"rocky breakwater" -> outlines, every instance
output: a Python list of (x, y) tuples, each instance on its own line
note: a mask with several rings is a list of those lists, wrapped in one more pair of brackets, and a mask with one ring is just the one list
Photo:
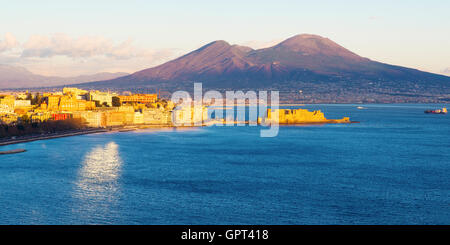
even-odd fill
[(16, 150), (1, 151), (0, 150), (0, 155), (15, 154), (25, 152), (27, 151), (24, 149), (14, 149)]

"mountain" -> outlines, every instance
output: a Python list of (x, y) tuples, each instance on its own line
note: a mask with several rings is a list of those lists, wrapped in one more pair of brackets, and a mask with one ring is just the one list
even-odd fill
[(450, 76), (450, 67), (445, 69), (442, 71), (442, 73), (447, 74), (449, 74)]
[(43, 87), (63, 85), (67, 85), (76, 83), (80, 83), (96, 81), (108, 80), (124, 76), (129, 74), (127, 73), (99, 73), (91, 75), (85, 75), (73, 77), (67, 77), (45, 76), (35, 74), (22, 67), (5, 65), (0, 65), (0, 88), (22, 88)]
[(382, 63), (362, 57), (348, 50), (327, 38), (316, 35), (302, 34), (290, 38), (272, 47), (255, 50), (246, 46), (231, 45), (225, 41), (215, 41), (185, 55), (158, 66), (140, 71), (130, 75), (106, 81), (81, 84), (82, 86), (97, 88), (113, 88), (137, 91), (154, 91), (158, 88), (172, 92), (178, 90), (192, 90), (194, 82), (202, 82), (205, 89), (214, 89), (222, 91), (230, 89), (257, 90), (280, 90), (284, 99), (314, 103), (324, 102), (433, 102), (450, 100), (450, 77)]

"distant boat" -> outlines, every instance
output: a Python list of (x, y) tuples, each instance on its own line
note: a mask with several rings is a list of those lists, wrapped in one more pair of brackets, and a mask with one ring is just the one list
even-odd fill
[(360, 106), (358, 106), (357, 109), (367, 109), (367, 108)]
[(430, 114), (447, 114), (447, 109), (445, 108), (441, 108), (443, 109), (430, 110), (426, 110), (425, 113)]

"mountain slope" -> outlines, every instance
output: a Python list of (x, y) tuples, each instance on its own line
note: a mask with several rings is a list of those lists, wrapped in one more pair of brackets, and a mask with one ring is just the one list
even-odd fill
[(5, 65), (0, 65), (0, 88), (20, 88), (43, 87), (50, 86), (67, 85), (76, 83), (80, 83), (96, 81), (108, 80), (124, 76), (129, 74), (126, 73), (99, 73), (91, 75), (85, 75), (73, 77), (67, 77), (45, 76), (35, 74), (22, 67), (13, 66)]
[(201, 48), (174, 60), (157, 67), (144, 70), (131, 75), (139, 79), (161, 79), (165, 80), (194, 79), (196, 75), (213, 75), (245, 70), (253, 65), (245, 59), (247, 53), (252, 50), (251, 48), (234, 45), (233, 46), (224, 41), (216, 41), (206, 45)]

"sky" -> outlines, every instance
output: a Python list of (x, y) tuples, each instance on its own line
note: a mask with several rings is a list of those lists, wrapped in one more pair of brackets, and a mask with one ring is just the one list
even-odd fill
[(49, 0), (32, 1), (16, 0), (0, 0), (0, 64), (22, 66), (35, 73), (45, 75), (72, 76), (102, 72), (133, 72), (158, 65), (216, 40), (225, 40), (232, 44), (246, 45), (255, 48), (268, 47), (297, 34), (308, 33), (326, 37), (361, 56), (386, 63), (409, 67), (431, 72), (450, 75), (450, 1), (446, 0), (346, 1), (291, 1), (287, 0), (269, 1), (230, 0), (224, 1), (204, 0), (179, 1), (171, 0), (159, 1), (129, 0), (125, 1), (111, 0), (67, 0), (63, 1)]

